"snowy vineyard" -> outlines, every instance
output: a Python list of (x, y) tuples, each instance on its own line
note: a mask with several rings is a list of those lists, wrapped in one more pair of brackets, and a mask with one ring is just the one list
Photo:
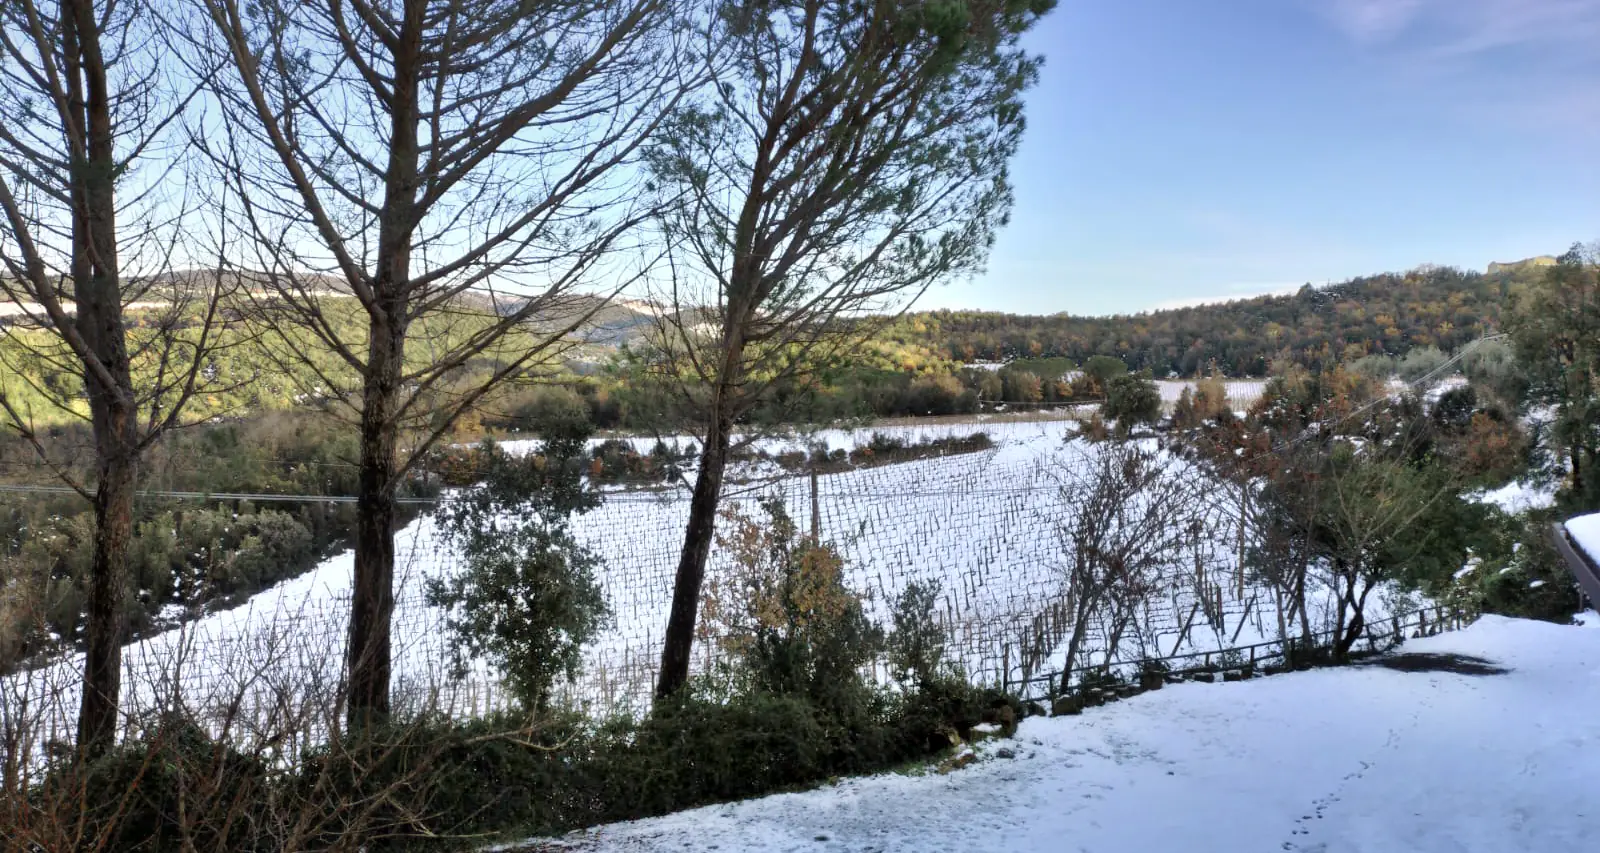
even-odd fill
[[(881, 622), (908, 582), (937, 581), (950, 655), (975, 683), (1041, 693), (1064, 666), (1074, 610), (1066, 563), (1066, 530), (1080, 506), (1077, 485), (1102, 449), (1063, 439), (1070, 427), (1059, 422), (909, 427), (890, 430), (909, 440), (986, 430), (997, 443), (990, 451), (862, 469), (817, 478), (789, 476), (735, 487), (731, 503), (781, 495), (792, 517), (808, 525), (815, 512), (823, 539), (833, 542), (847, 561), (851, 585), (869, 598), (869, 612)], [(124, 706), (129, 718), (176, 700), (195, 710), (226, 705), (243, 720), (307, 706), (335, 696), (343, 661), (352, 559), (347, 552), (230, 610), (214, 613), (124, 650)], [(1249, 530), (1240, 531), (1240, 496), (1176, 460), (1163, 460), (1168, 474), (1197, 496), (1195, 522), (1160, 571), (1159, 582), (1133, 606), (1132, 630), (1117, 628), (1100, 612), (1087, 618), (1075, 666), (1096, 665), (1247, 646), (1301, 631), (1298, 622), (1282, 613), (1272, 590), (1240, 572), (1240, 558), (1252, 542)], [(600, 638), (587, 648), (580, 680), (565, 688), (564, 701), (597, 714), (645, 707), (653, 685), (686, 513), (683, 491), (620, 491), (574, 523), (581, 540), (605, 557), (601, 578), (614, 618)], [(478, 715), (510, 704), (487, 665), (474, 661), (466, 678), (453, 678), (451, 641), (439, 611), (424, 602), (425, 579), (451, 574), (458, 563), (425, 515), (399, 533), (394, 641), (395, 692), (401, 704), (425, 705), (459, 716)], [(77, 709), (77, 659), (9, 678), (0, 697), (0, 723), (31, 716), (47, 734), (65, 735)], [(870, 431), (831, 431), (804, 439), (843, 448), (870, 438)], [(1308, 605), (1312, 632), (1331, 624), (1332, 597), (1318, 594)], [(696, 666), (710, 665), (715, 643), (698, 644)], [(1368, 617), (1383, 620), (1400, 605), (1379, 601)], [(727, 565), (727, 555), (713, 551), (711, 573)]]

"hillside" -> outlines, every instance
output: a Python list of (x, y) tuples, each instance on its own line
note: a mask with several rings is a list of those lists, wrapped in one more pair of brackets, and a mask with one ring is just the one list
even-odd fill
[(1080, 363), (1097, 354), (1122, 358), (1132, 370), (1150, 368), (1157, 376), (1192, 375), (1213, 365), (1230, 376), (1264, 376), (1272, 360), (1289, 359), (1316, 367), (1371, 354), (1400, 354), (1420, 345), (1450, 350), (1499, 328), (1501, 312), (1512, 289), (1542, 272), (1536, 263), (1505, 265), (1492, 274), (1437, 267), (1362, 277), (1325, 287), (1304, 286), (1294, 295), (1270, 296), (1162, 311), (1109, 317), (1023, 316), (981, 311), (937, 311), (909, 314), (892, 333), (902, 343), (930, 348), (957, 361), (1003, 361), (1021, 357), (1065, 357)]

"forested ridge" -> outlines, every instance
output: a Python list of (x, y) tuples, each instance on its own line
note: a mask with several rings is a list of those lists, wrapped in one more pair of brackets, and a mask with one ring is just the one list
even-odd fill
[(1371, 275), (1328, 286), (1302, 286), (1297, 293), (1130, 315), (1099, 317), (1017, 315), (984, 311), (933, 311), (908, 314), (890, 334), (903, 344), (925, 346), (956, 361), (1005, 361), (1025, 357), (1064, 357), (1080, 363), (1096, 355), (1118, 357), (1132, 370), (1150, 369), (1156, 376), (1190, 376), (1213, 367), (1230, 376), (1264, 376), (1273, 361), (1295, 362), (1316, 369), (1374, 354), (1400, 355), (1414, 347), (1433, 346), (1449, 351), (1499, 328), (1502, 308), (1513, 289), (1538, 274), (1523, 266), (1488, 274), (1443, 267), (1425, 267), (1407, 272)]

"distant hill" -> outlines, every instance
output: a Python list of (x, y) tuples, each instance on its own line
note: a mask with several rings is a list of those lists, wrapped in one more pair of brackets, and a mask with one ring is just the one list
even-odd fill
[[(1362, 277), (1325, 287), (1302, 286), (1297, 292), (1120, 316), (1019, 315), (982, 311), (932, 311), (907, 314), (873, 337), (873, 352), (862, 357), (894, 364), (1002, 362), (1020, 358), (1061, 358), (1080, 364), (1099, 354), (1119, 358), (1134, 370), (1148, 369), (1158, 377), (1191, 376), (1214, 367), (1233, 377), (1263, 376), (1274, 361), (1289, 360), (1316, 368), (1373, 354), (1400, 355), (1419, 345), (1451, 350), (1499, 329), (1502, 309), (1513, 287), (1537, 277), (1555, 258), (1543, 255), (1515, 262), (1491, 264), (1485, 273), (1438, 267)], [(672, 310), (647, 300), (620, 299), (602, 303), (598, 297), (573, 295), (546, 319), (552, 327), (564, 326), (575, 312), (596, 312), (577, 334), (586, 346), (582, 362), (604, 362), (608, 351), (639, 339)], [(199, 287), (212, 281), (209, 271), (183, 271), (161, 281), (139, 283), (140, 294), (147, 300), (173, 288)], [(501, 292), (493, 298), (474, 292), (459, 299), (478, 310), (510, 312), (525, 303)], [(336, 277), (318, 277), (309, 285), (328, 295), (349, 292)], [(12, 319), (0, 310), (0, 326)]]
[(1543, 257), (1513, 264), (1501, 264), (1486, 273), (1438, 267), (1363, 277), (1325, 287), (1303, 286), (1295, 293), (1112, 317), (1026, 316), (974, 311), (938, 311), (909, 314), (896, 325), (892, 336), (903, 345), (924, 347), (959, 362), (1002, 361), (1024, 357), (1066, 357), (1080, 363), (1098, 354), (1122, 358), (1132, 370), (1149, 369), (1157, 376), (1189, 376), (1214, 366), (1232, 376), (1264, 376), (1273, 360), (1289, 359), (1315, 368), (1371, 354), (1401, 354), (1412, 348), (1432, 345), (1448, 351), (1499, 329), (1502, 309), (1512, 288), (1538, 274)]

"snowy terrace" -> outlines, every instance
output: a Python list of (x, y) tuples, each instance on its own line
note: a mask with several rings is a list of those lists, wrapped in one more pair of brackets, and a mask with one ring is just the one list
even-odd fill
[[(1295, 853), (1576, 853), (1600, 849), (1600, 714), (1600, 617), (1577, 627), (1488, 616), (1465, 630), (1407, 642), (1395, 664), (1322, 669), (1230, 684), (1185, 683), (1069, 717), (1025, 719), (1013, 739), (980, 742), (974, 765), (947, 775), (889, 774), (590, 830), (501, 848), (506, 853), (663, 853), (688, 850), (843, 851), (965, 851), (987, 853), (1022, 851), (1289, 851)], [(1476, 675), (1450, 670), (1450, 661), (1481, 662)]]
[[(817, 504), (823, 538), (834, 541), (848, 561), (851, 586), (870, 595), (870, 611), (881, 621), (903, 588), (914, 579), (938, 581), (951, 653), (974, 681), (1042, 693), (1065, 660), (1066, 621), (1058, 525), (1071, 518), (1076, 504), (1059, 486), (1064, 474), (1092, 462), (1093, 447), (1063, 441), (1068, 423), (1035, 422), (912, 426), (879, 430), (910, 440), (987, 431), (998, 445), (991, 451), (863, 469), (819, 477)], [(245, 704), (297, 701), (304, 684), (337, 685), (342, 665), (353, 559), (347, 552), (325, 561), (313, 571), (258, 594), (239, 608), (206, 616), (184, 627), (140, 642), (126, 649), (124, 682), (130, 709), (149, 708), (176, 687), (194, 704), (216, 695), (246, 695)], [(658, 660), (687, 506), (681, 490), (614, 492), (602, 507), (575, 520), (578, 537), (605, 557), (602, 581), (615, 621), (586, 651), (584, 673), (564, 699), (598, 713), (647, 703)], [(1240, 575), (1237, 493), (1216, 488), (1174, 460), (1175, 470), (1209, 498), (1208, 519), (1164, 578), (1164, 589), (1145, 602), (1141, 629), (1124, 635), (1118, 648), (1106, 648), (1107, 626), (1091, 623), (1080, 664), (1097, 664), (1245, 646), (1279, 638), (1279, 618), (1272, 591)], [(398, 534), (397, 601), (394, 625), (396, 687), (401, 696), (423, 697), (463, 716), (482, 713), (507, 702), (488, 666), (476, 661), (465, 680), (451, 677), (449, 641), (441, 613), (424, 602), (424, 579), (456, 571), (456, 557), (441, 540), (431, 517), (423, 516)], [(75, 659), (6, 682), (0, 706), (57, 704), (63, 732), (77, 703)], [(736, 503), (779, 494), (797, 520), (812, 517), (809, 480), (790, 477), (734, 490)], [(818, 441), (840, 448), (867, 441), (873, 431), (834, 430), (793, 440), (799, 446)], [(1320, 594), (1309, 603), (1314, 632), (1331, 624), (1332, 596)], [(1406, 605), (1376, 601), (1369, 616), (1375, 625)], [(709, 664), (714, 644), (701, 643), (696, 666)], [(1300, 630), (1291, 615), (1286, 625), (1291, 636)], [(713, 572), (727, 557), (713, 553)]]

